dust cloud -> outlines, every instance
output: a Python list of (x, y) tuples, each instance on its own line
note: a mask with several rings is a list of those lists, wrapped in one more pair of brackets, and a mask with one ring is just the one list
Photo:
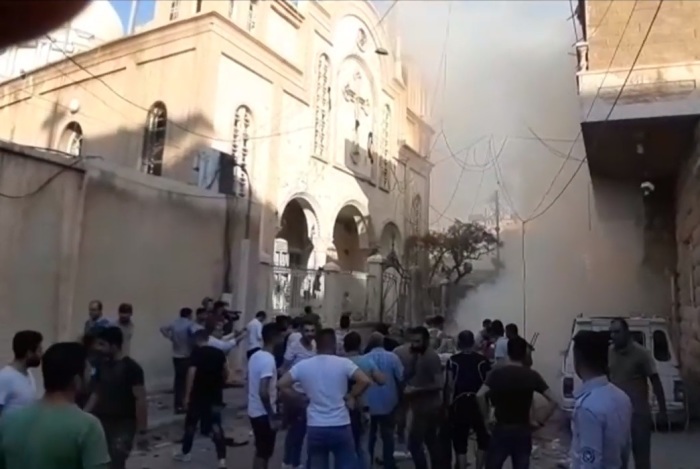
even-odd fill
[[(578, 315), (625, 315), (635, 312), (657, 314), (669, 304), (668, 281), (639, 269), (644, 257), (641, 224), (641, 197), (636, 187), (609, 187), (596, 183), (594, 191), (585, 162), (573, 178), (585, 153), (578, 135), (582, 116), (576, 91), (575, 39), (569, 0), (555, 1), (400, 1), (387, 18), (402, 38), (402, 51), (422, 70), (435, 103), (432, 121), (438, 133), (443, 130), (459, 162), (452, 159), (445, 143), (438, 140), (431, 158), (434, 163), (431, 184), (431, 229), (447, 226), (453, 218), (493, 217), (493, 193), (498, 190), (503, 214), (502, 257), (505, 267), (495, 282), (481, 285), (463, 300), (452, 320), (454, 331), (466, 328), (478, 331), (482, 320), (487, 317), (517, 324), (527, 339), (539, 331), (535, 358), (537, 367), (556, 389), (562, 354), (568, 343), (573, 319)], [(527, 224), (525, 238), (525, 283), (523, 277), (520, 219), (543, 211), (556, 198), (556, 203), (542, 216)], [(566, 155), (574, 144), (570, 159), (555, 155), (534, 138), (529, 128), (547, 140), (550, 147)], [(506, 146), (494, 165), (492, 155), (504, 140)], [(381, 12), (392, 2), (375, 2)], [(572, 177), (572, 182), (561, 197), (557, 197)], [(467, 151), (458, 150), (482, 139)]]

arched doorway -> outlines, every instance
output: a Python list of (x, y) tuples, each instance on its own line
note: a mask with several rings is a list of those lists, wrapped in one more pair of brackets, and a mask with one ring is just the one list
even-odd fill
[(346, 271), (365, 271), (367, 258), (370, 254), (370, 249), (373, 243), (373, 236), (369, 216), (365, 215), (354, 205), (346, 205), (341, 208), (336, 217), (333, 230), (333, 243), (337, 253), (338, 259), (338, 264), (341, 270)]
[(315, 261), (312, 255), (314, 248), (313, 240), (318, 232), (318, 223), (315, 211), (307, 200), (299, 196), (289, 201), (282, 212), (279, 222), (279, 229), (274, 244), (272, 305), (275, 314), (299, 314), (305, 305), (318, 306), (322, 303), (323, 291), (323, 284), (322, 271), (315, 265)]

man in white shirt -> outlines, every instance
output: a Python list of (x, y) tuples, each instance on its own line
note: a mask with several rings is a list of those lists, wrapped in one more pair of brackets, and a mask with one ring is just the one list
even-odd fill
[(265, 311), (258, 311), (255, 316), (248, 324), (246, 328), (247, 332), (248, 343), (246, 357), (249, 361), (253, 354), (263, 347), (263, 343), (262, 330), (267, 316)]
[(491, 332), (492, 336), (495, 341), (494, 350), (494, 356), (493, 356), (495, 364), (500, 365), (505, 363), (508, 358), (508, 338), (505, 337), (505, 330), (503, 324), (500, 320), (494, 320), (491, 325)]
[[(310, 402), (307, 408), (307, 440), (308, 462), (310, 467), (329, 467), (329, 459), (332, 452), (336, 469), (356, 469), (358, 464), (348, 408), (354, 408), (356, 401), (371, 383), (371, 379), (348, 358), (335, 356), (336, 348), (335, 330), (331, 329), (323, 329), (317, 336), (317, 355), (302, 361), (293, 366), (290, 371), (281, 378), (278, 384), (281, 391), (287, 394), (294, 394), (293, 384), (298, 382)], [(348, 381), (354, 382), (348, 394)]]
[(0, 371), (0, 413), (6, 413), (26, 406), (36, 401), (38, 397), (35, 381), (30, 369), (38, 367), (41, 363), (43, 335), (35, 331), (28, 330), (18, 332), (14, 335), (12, 346), (15, 360)]
[(282, 332), (276, 323), (263, 325), (261, 332), (263, 347), (248, 359), (248, 405), (247, 409), (255, 441), (255, 453), (252, 469), (267, 469), (275, 448), (276, 433), (280, 426), (280, 421), (277, 410), (277, 370), (275, 358), (273, 354), (274, 348), (282, 339)]

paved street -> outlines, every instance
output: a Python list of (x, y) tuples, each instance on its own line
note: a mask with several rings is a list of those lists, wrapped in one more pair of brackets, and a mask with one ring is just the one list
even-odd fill
[[(182, 416), (174, 417), (169, 404), (172, 395), (152, 396), (150, 411), (151, 425), (157, 427), (152, 430), (152, 446), (150, 451), (144, 454), (136, 454), (129, 460), (128, 469), (176, 469), (183, 466), (192, 469), (206, 469), (216, 467), (216, 459), (213, 444), (208, 438), (199, 437), (195, 442), (192, 454), (193, 458), (192, 463), (186, 464), (173, 462), (172, 455), (179, 446), (174, 443), (182, 437)], [(686, 432), (678, 431), (668, 434), (654, 434), (651, 467), (667, 469), (700, 469), (700, 462), (697, 457), (697, 442), (700, 438), (700, 430)], [(249, 440), (249, 445), (228, 449), (229, 468), (249, 468), (253, 457), (253, 441), (249, 434), (250, 428), (244, 411), (245, 399), (244, 389), (227, 389), (225, 398), (228, 405), (225, 415), (225, 428), (227, 435), (237, 441)], [(555, 422), (537, 435), (532, 461), (532, 469), (557, 469), (565, 467), (568, 444), (566, 437), (561, 435)], [(278, 438), (275, 456), (271, 465), (272, 469), (281, 467), (281, 451), (283, 443), (283, 433)], [(409, 469), (414, 466), (409, 462), (401, 462), (400, 467)]]

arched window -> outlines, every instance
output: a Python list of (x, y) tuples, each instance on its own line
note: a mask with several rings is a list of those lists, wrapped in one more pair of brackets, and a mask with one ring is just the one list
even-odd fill
[(166, 140), (167, 122), (167, 112), (165, 104), (159, 101), (152, 105), (148, 112), (141, 158), (141, 170), (148, 174), (159, 176), (162, 174), (162, 168), (164, 149)]
[(249, 5), (247, 23), (247, 29), (250, 33), (255, 29), (256, 25), (258, 5), (258, 0), (250, 0)]
[(58, 149), (61, 151), (77, 157), (81, 156), (83, 140), (83, 132), (79, 123), (73, 121), (66, 126), (61, 136)]
[(391, 160), (389, 156), (389, 149), (391, 113), (391, 109), (389, 105), (385, 105), (383, 112), (381, 124), (380, 157), (379, 161), (380, 169), (380, 188), (386, 191), (390, 191), (390, 180)]
[(325, 54), (321, 54), (318, 59), (316, 75), (315, 119), (314, 142), (314, 155), (318, 157), (324, 157), (327, 143), (330, 111), (330, 62), (329, 57)]
[(415, 195), (412, 200), (411, 204), (410, 215), (410, 219), (411, 235), (418, 236), (422, 234), (422, 215), (423, 209), (422, 204), (422, 200), (420, 195)]
[(247, 197), (247, 187), (248, 181), (242, 169), (246, 169), (251, 151), (250, 136), (252, 121), (252, 111), (246, 106), (242, 105), (237, 108), (235, 113), (233, 134), (232, 153), (236, 166), (234, 170), (238, 184), (239, 193), (240, 197)]
[(180, 4), (180, 0), (173, 0), (171, 1), (169, 18), (171, 21), (178, 19), (179, 15)]

